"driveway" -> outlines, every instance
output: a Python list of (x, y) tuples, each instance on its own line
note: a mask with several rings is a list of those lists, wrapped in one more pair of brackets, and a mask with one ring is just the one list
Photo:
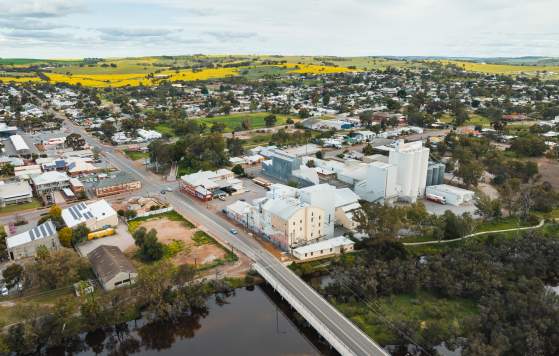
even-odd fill
[(112, 236), (102, 238), (89, 241), (82, 244), (78, 246), (78, 252), (83, 256), (87, 256), (87, 254), (96, 248), (102, 245), (117, 246), (120, 250), (124, 252), (131, 247), (134, 246), (134, 242), (133, 238), (128, 231), (128, 227), (124, 224), (120, 223), (116, 229), (116, 234)]

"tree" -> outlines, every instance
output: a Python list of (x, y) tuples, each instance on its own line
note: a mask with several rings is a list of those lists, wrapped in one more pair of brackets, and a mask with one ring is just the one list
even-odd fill
[(268, 127), (272, 127), (276, 125), (277, 119), (275, 115), (271, 114), (272, 115), (268, 115), (264, 118), (265, 124)]
[(367, 143), (367, 145), (363, 147), (362, 152), (364, 155), (369, 156), (374, 154), (374, 149), (370, 143)]
[(144, 244), (145, 238), (147, 234), (147, 231), (145, 227), (140, 227), (133, 232), (133, 237), (136, 246), (140, 247)]
[(243, 176), (245, 175), (245, 171), (243, 167), (239, 164), (237, 164), (232, 168), (232, 172), (239, 176)]
[(139, 252), (141, 258), (145, 261), (158, 261), (163, 257), (164, 251), (163, 245), (159, 242), (157, 238), (157, 233), (155, 229), (151, 229), (146, 236), (142, 245)]
[(68, 227), (63, 227), (65, 228), (60, 229), (58, 233), (58, 237), (61, 244), (63, 246), (67, 248), (71, 248), (72, 247), (73, 235), (73, 231), (72, 229)]
[(521, 155), (531, 157), (535, 157), (543, 155), (547, 151), (547, 146), (544, 139), (538, 136), (534, 135), (526, 135), (514, 138), (511, 143), (510, 149), (515, 152)]
[(58, 205), (54, 204), (49, 210), (49, 214), (52, 219), (60, 219), (61, 217), (61, 209)]
[(85, 144), (86, 143), (84, 138), (79, 134), (75, 133), (71, 133), (66, 137), (66, 141), (65, 142), (66, 146), (71, 148), (74, 150), (81, 150)]
[(2, 276), (4, 280), (5, 284), (8, 289), (11, 289), (17, 285), (21, 282), (23, 278), (24, 270), (22, 266), (15, 263), (10, 265), (2, 272)]
[(501, 217), (502, 214), (501, 209), (501, 201), (498, 199), (492, 199), (487, 195), (482, 192), (477, 192), (475, 200), (475, 205), (477, 209), (475, 213), (479, 215), (486, 220), (490, 220)]
[(164, 252), (163, 245), (158, 241), (157, 236), (157, 231), (154, 229), (152, 229), (148, 232), (144, 227), (140, 227), (133, 233), (133, 237), (135, 241), (135, 245), (139, 247), (138, 255), (142, 260), (147, 261), (156, 261), (162, 258)]
[(116, 129), (112, 122), (106, 121), (104, 122), (103, 122), (101, 126), (101, 130), (106, 137), (110, 138), (115, 134), (116, 130)]
[(83, 223), (81, 223), (74, 228), (73, 233), (73, 241), (74, 245), (81, 243), (87, 240), (87, 237), (90, 232), (90, 229)]
[(45, 289), (53, 289), (67, 286), (80, 280), (86, 278), (89, 274), (89, 262), (84, 258), (78, 257), (75, 252), (64, 250), (50, 252), (45, 248), (37, 251), (36, 263), (30, 266), (30, 273), (40, 286)]

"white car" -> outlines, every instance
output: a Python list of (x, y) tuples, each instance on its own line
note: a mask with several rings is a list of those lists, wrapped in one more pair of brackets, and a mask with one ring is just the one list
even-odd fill
[(6, 286), (2, 286), (1, 288), (0, 286), (0, 295), (3, 296), (7, 296), (9, 293), (9, 291)]

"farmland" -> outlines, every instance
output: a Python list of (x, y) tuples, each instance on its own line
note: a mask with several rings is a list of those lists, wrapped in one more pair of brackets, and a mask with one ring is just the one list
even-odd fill
[[(116, 58), (101, 60), (93, 63), (80, 60), (66, 60), (4, 59), (0, 60), (0, 72), (5, 72), (0, 78), (2, 82), (39, 82), (43, 81), (34, 73), (38, 68), (52, 83), (65, 83), (93, 87), (118, 87), (143, 85), (147, 86), (156, 85), (164, 80), (173, 81), (200, 81), (240, 76), (250, 80), (273, 76), (283, 76), (297, 74), (318, 75), (353, 72), (371, 69), (383, 69), (388, 67), (413, 68), (422, 66), (419, 63), (370, 57), (353, 57), (349, 58), (335, 57), (287, 56), (209, 56), (198, 55), (194, 56), (160, 57)], [(30, 73), (25, 76), (9, 70), (16, 68), (30, 68)]]
[(496, 64), (481, 63), (465, 61), (440, 61), (445, 64), (452, 64), (460, 67), (467, 71), (468, 71), (492, 74), (513, 75), (535, 75), (544, 73), (551, 78), (559, 78), (559, 66), (544, 66), (538, 65), (534, 66), (522, 65)]

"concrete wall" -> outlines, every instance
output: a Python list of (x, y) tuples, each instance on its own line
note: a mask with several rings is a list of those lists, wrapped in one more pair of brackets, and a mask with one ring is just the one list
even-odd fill
[(36, 252), (37, 248), (41, 246), (45, 246), (48, 250), (53, 251), (60, 249), (60, 243), (57, 235), (56, 234), (52, 236), (34, 240), (28, 243), (21, 245), (8, 249), (8, 255), (11, 260), (17, 260), (28, 257), (32, 257), (36, 256)]

